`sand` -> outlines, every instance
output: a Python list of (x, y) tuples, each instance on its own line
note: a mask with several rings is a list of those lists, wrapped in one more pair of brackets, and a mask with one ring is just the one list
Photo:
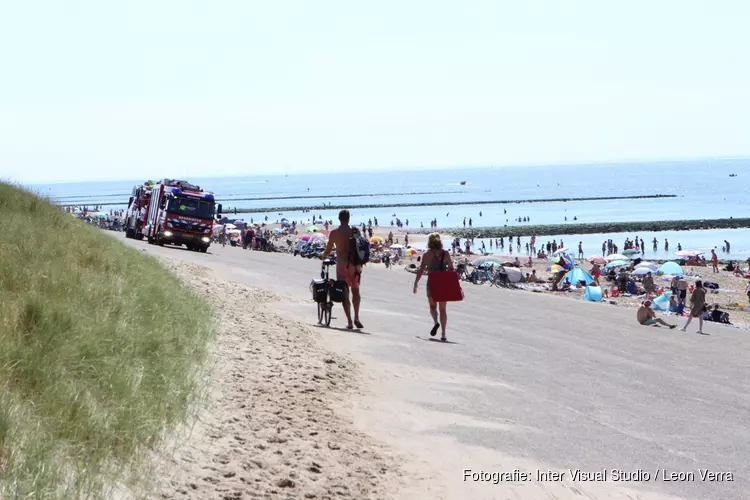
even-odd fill
[(385, 498), (389, 483), (398, 482), (398, 458), (369, 436), (355, 429), (351, 422), (333, 408), (357, 383), (357, 369), (353, 362), (320, 348), (314, 339), (319, 335), (309, 327), (280, 317), (270, 311), (268, 304), (280, 299), (263, 290), (221, 280), (208, 268), (176, 261), (167, 261), (167, 266), (214, 306), (219, 318), (219, 331), (214, 354), (215, 363), (207, 379), (207, 399), (197, 411), (196, 418), (179, 431), (170, 442), (151, 458), (157, 483), (154, 498), (221, 499), (250, 498), (338, 498), (342, 499)]

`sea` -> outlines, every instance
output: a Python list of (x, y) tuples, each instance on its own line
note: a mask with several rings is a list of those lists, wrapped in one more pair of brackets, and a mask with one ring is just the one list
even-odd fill
[[(227, 215), (248, 220), (273, 222), (283, 217), (305, 223), (314, 215), (336, 220), (338, 210), (326, 209), (324, 205), (405, 204), (409, 206), (352, 209), (352, 220), (358, 223), (377, 218), (380, 226), (388, 226), (397, 218), (414, 228), (427, 227), (436, 218), (439, 228), (463, 227), (463, 219), (471, 219), (473, 227), (508, 226), (663, 220), (750, 218), (750, 159), (711, 159), (690, 161), (609, 163), (605, 164), (470, 168), (288, 175), (252, 175), (237, 177), (194, 177), (187, 180), (213, 193)], [(717, 251), (722, 259), (747, 259), (750, 255), (750, 229), (717, 229), (708, 230), (645, 232), (639, 234), (609, 233), (574, 235), (537, 236), (537, 241), (543, 243), (554, 239), (575, 250), (580, 241), (586, 255), (601, 253), (602, 242), (610, 238), (621, 247), (626, 237), (643, 239), (646, 243), (646, 258), (672, 259), (679, 244), (682, 250)], [(150, 179), (131, 179), (115, 181), (36, 184), (25, 186), (59, 204), (90, 207), (102, 204), (104, 210), (125, 209), (133, 186)], [(644, 195), (676, 195), (672, 198), (523, 203), (519, 200)], [(507, 254), (507, 250), (490, 249), (488, 240), (476, 239), (476, 246), (484, 242), (487, 252)], [(311, 211), (295, 211), (290, 207), (315, 206)], [(456, 205), (420, 206), (436, 202), (461, 203)], [(730, 243), (730, 252), (722, 252), (725, 240)], [(491, 204), (471, 204), (478, 201), (499, 201)], [(658, 240), (657, 251), (652, 250), (652, 239)], [(664, 241), (669, 240), (669, 251), (664, 250)], [(527, 217), (527, 222), (517, 222), (518, 217)]]

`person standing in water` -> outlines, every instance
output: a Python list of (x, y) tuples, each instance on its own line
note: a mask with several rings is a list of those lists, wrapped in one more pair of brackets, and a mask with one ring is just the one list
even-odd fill
[[(412, 292), (416, 294), (418, 290), (418, 284), (425, 270), (429, 272), (437, 271), (454, 270), (453, 263), (449, 253), (443, 249), (443, 245), (439, 234), (435, 233), (429, 235), (428, 240), (428, 250), (422, 258), (422, 262), (416, 274)], [(430, 287), (428, 282), (426, 289), (430, 312), (434, 325), (430, 333), (431, 336), (435, 336), (438, 330), (441, 329), (441, 340), (446, 342), (447, 310), (447, 302), (436, 302), (432, 299)]]

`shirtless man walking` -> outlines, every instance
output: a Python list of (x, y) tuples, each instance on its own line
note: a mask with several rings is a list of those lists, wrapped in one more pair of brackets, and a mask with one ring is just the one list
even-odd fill
[[(353, 233), (353, 228), (349, 226), (350, 214), (348, 210), (341, 210), (338, 217), (340, 222), (340, 226), (330, 232), (328, 244), (321, 258), (325, 260), (336, 246), (336, 268), (337, 280), (345, 281), (348, 286), (342, 303), (347, 320), (347, 329), (364, 328), (359, 319), (359, 312), (361, 300), (360, 289), (362, 266), (355, 266), (349, 262), (350, 251), (349, 241)], [(354, 311), (354, 321), (352, 322), (349, 288), (351, 290)]]

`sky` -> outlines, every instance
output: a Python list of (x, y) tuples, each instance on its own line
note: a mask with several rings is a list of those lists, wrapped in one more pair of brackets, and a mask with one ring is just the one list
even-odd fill
[(0, 179), (29, 182), (204, 176), (467, 166), (589, 162), (614, 160), (750, 156), (750, 67), (748, 63), (750, 2), (674, 0), (614, 2), (575, 0), (378, 1), (127, 0), (5, 1), (0, 10)]

